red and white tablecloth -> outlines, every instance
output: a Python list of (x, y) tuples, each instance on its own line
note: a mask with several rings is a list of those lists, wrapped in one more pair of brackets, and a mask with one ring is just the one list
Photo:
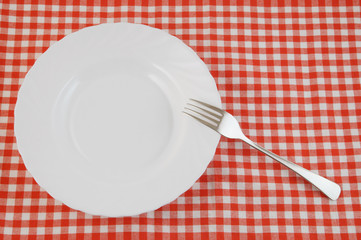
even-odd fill
[[(240, 239), (247, 238), (314, 239), (361, 239), (361, 18), (361, 5), (359, 1), (298, 1), (287, 0), (280, 3), (265, 4), (260, 1), (219, 1), (220, 5), (213, 1), (136, 1), (91, 1), (61, 0), (49, 1), (38, 0), (12, 1), (4, 0), (0, 5), (0, 101), (0, 239), (26, 239), (31, 236), (40, 239), (124, 238), (175, 239)], [(26, 169), (18, 152), (14, 134), (14, 110), (18, 91), (26, 73), (38, 57), (52, 44), (66, 35), (84, 27), (109, 22), (125, 22), (140, 23), (162, 29), (179, 38), (194, 49), (207, 65), (216, 81), (225, 109), (237, 117), (246, 135), (256, 142), (277, 153), (340, 184), (343, 190), (338, 201), (331, 201), (302, 179), (261, 153), (240, 142), (222, 137), (213, 160), (206, 171), (193, 187), (171, 203), (157, 210), (134, 217), (112, 218), (94, 216), (73, 210), (55, 200), (39, 187)]]

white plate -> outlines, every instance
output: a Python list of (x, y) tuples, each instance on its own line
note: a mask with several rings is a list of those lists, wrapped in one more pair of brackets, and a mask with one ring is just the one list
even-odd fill
[(125, 23), (115, 23), (89, 27), (69, 35), (53, 45), (39, 58), (27, 74), (19, 93), (15, 111), (15, 133), (19, 151), (27, 168), (38, 184), (52, 196), (72, 208), (96, 215), (111, 216), (128, 216), (154, 210), (172, 201), (192, 186), (202, 174), (213, 157), (219, 140), (219, 135), (183, 114), (182, 110), (188, 98), (199, 99), (221, 107), (220, 97), (214, 81), (207, 68), (194, 51), (179, 40), (163, 31), (142, 25)]

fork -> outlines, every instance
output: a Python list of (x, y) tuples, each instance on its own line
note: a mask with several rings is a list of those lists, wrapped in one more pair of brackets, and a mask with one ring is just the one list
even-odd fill
[(195, 99), (190, 99), (191, 102), (188, 102), (183, 112), (193, 118), (222, 135), (228, 138), (239, 139), (287, 167), (302, 177), (313, 185), (328, 197), (333, 200), (337, 200), (341, 192), (341, 189), (339, 185), (319, 175), (283, 158), (258, 145), (245, 136), (242, 131), (237, 120), (232, 115), (225, 111), (209, 104)]

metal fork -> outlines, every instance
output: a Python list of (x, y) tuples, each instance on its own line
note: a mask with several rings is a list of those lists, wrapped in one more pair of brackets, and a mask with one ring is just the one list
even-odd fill
[(312, 184), (332, 200), (337, 200), (341, 192), (341, 189), (339, 185), (298, 165), (283, 158), (258, 145), (245, 136), (242, 131), (237, 120), (232, 115), (225, 111), (216, 107), (201, 101), (193, 99), (189, 99), (192, 101), (188, 103), (183, 112), (222, 135), (229, 138), (235, 139), (239, 139), (287, 167), (292, 170)]

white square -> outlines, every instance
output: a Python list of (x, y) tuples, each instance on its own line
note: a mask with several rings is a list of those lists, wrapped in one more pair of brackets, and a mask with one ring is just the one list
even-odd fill
[[(9, 4), (9, 10), (16, 10), (17, 8), (17, 4)], [(0, 4), (0, 6), (1, 6), (1, 5)]]
[[(169, 7), (164, 5), (163, 7), (162, 5), (162, 11), (165, 12), (169, 12)], [(190, 9), (190, 10), (190, 11), (196, 11), (195, 6), (194, 7), (193, 5), (194, 9), (194, 10), (191, 10), (191, 9), (193, 9), (192, 6), (188, 9)], [(155, 11), (155, 8), (154, 9)]]
[(262, 233), (263, 231), (263, 227), (262, 226), (258, 226), (258, 225), (254, 227), (255, 233)]
[[(15, 206), (15, 199), (9, 198), (8, 197), (6, 204), (8, 206)], [(11, 219), (6, 219), (6, 217), (4, 218), (7, 220), (13, 220)]]
[(28, 55), (28, 53), (24, 52), (25, 53), (20, 53), (20, 59), (27, 59)]
[(43, 35), (44, 33), (44, 29), (37, 29), (37, 34), (39, 35)]
[(301, 42), (300, 44), (300, 48), (307, 48), (307, 42)]
[(13, 220), (14, 214), (15, 213), (6, 213), (5, 216), (5, 220)]
[(45, 11), (45, 5), (38, 5), (38, 11)]
[[(264, 65), (260, 66), (260, 72), (267, 72), (267, 66), (262, 66)], [(264, 56), (266, 55), (261, 55)]]
[[(344, 67), (344, 71), (347, 72), (351, 72), (351, 66), (349, 65), (345, 65)], [(360, 57), (361, 57), (361, 56), (360, 55)], [(345, 59), (345, 58), (344, 57), (344, 59)]]
[(279, 35), (279, 30), (276, 30), (275, 29), (271, 30), (272, 37), (273, 36), (279, 36), (280, 34)]
[(292, 8), (290, 7), (285, 7), (285, 12), (288, 13), (292, 12)]
[(298, 12), (305, 12), (305, 7), (298, 7)]
[(299, 18), (299, 24), (304, 24), (302, 25), (306, 24), (306, 19), (304, 18)]
[(25, 35), (29, 35), (30, 33), (30, 29), (28, 29), (24, 28), (23, 30), (22, 28), (22, 34)]
[(124, 229), (123, 225), (116, 225), (116, 232), (123, 232), (124, 230)]
[(108, 232), (108, 225), (101, 225), (100, 227), (100, 231), (101, 233)]
[(344, 36), (345, 37), (349, 35), (349, 30), (347, 29), (341, 29), (340, 31), (342, 36)]
[(43, 198), (39, 200), (39, 204), (40, 206), (44, 206), (47, 205), (47, 199), (45, 198)]
[(315, 227), (317, 228), (317, 232), (318, 234), (323, 233), (325, 233), (325, 229), (324, 226), (317, 225), (319, 226)]
[(29, 228), (27, 227), (21, 227), (21, 229), (20, 234), (23, 235), (28, 235), (29, 233)]
[(68, 233), (71, 234), (78, 232), (76, 231), (77, 227), (75, 226), (69, 226)]
[[(56, 12), (59, 11), (59, 5), (52, 5), (52, 11)], [(80, 6), (79, 8), (81, 9), (79, 10), (86, 11), (82, 9), (86, 6)]]
[(60, 234), (61, 232), (61, 227), (53, 227), (53, 234)]
[(322, 35), (321, 34), (321, 33), (320, 29), (314, 29), (313, 31), (313, 35), (316, 36)]
[(286, 233), (290, 233), (294, 232), (294, 229), (293, 225), (286, 225)]
[(254, 211), (254, 218), (257, 219), (262, 219), (262, 212), (260, 211)]
[(247, 17), (244, 17), (243, 20), (244, 23), (249, 23), (247, 24), (251, 23), (251, 18)]
[(253, 169), (251, 170), (252, 174), (252, 175), (257, 176), (261, 175), (259, 174), (259, 170), (257, 169)]
[(8, 191), (11, 192), (15, 192), (16, 190), (16, 185), (14, 184), (9, 184), (8, 187)]
[(278, 18), (272, 18), (271, 20), (271, 24), (278, 25), (279, 23), (279, 22)]
[(252, 31), (249, 29), (244, 29), (244, 35), (248, 36), (252, 36)]
[(77, 219), (77, 212), (70, 212), (69, 215), (69, 219)]
[[(86, 6), (82, 5), (80, 6), (79, 7), (79, 11), (82, 12), (86, 12), (87, 8)], [(59, 6), (54, 6), (58, 8), (58, 10), (55, 11), (59, 11), (59, 10)]]
[(11, 227), (4, 227), (4, 233), (8, 235), (11, 235), (13, 232), (13, 228)]
[(219, 23), (223, 23), (224, 22), (224, 18), (222, 17), (216, 17), (216, 22)]
[(50, 30), (50, 34), (53, 35), (57, 35), (58, 33), (58, 29), (54, 28)]
[(67, 11), (65, 12), (69, 12), (73, 11), (73, 6), (71, 5), (66, 5), (65, 10)]
[[(16, 170), (10, 170), (9, 173), (9, 177), (14, 178), (18, 177), (17, 176), (18, 171)], [(3, 103), (2, 105), (4, 105)]]
[(294, 46), (293, 47), (293, 42), (288, 41), (286, 44), (287, 48), (293, 48)]
[(281, 66), (274, 66), (274, 70), (276, 73), (280, 73), (282, 70)]
[(329, 24), (333, 24), (334, 23), (334, 19), (332, 18), (326, 18), (326, 23)]
[(193, 225), (193, 232), (201, 232), (201, 226), (199, 225)]
[(29, 220), (30, 218), (30, 213), (25, 213), (23, 212), (21, 217), (23, 221), (24, 220)]
[(257, 12), (264, 12), (265, 11), (264, 7), (257, 7)]
[(263, 18), (258, 18), (258, 24), (265, 24), (265, 19)]
[(61, 219), (61, 212), (55, 212), (53, 218), (55, 220)]
[(8, 19), (8, 21), (13, 23), (16, 22), (16, 16), (9, 16)]
[(180, 225), (179, 227), (178, 225), (178, 232), (185, 232), (185, 226)]
[(131, 227), (132, 231), (135, 232), (139, 232), (139, 225), (132, 224)]
[(347, 226), (347, 232), (350, 233), (356, 233), (356, 227), (354, 226)]
[(344, 6), (339, 6), (338, 8), (338, 12), (346, 12), (346, 7)]
[(33, 185), (31, 184), (25, 184), (24, 187), (24, 191), (29, 192), (31, 192), (33, 189)]
[(238, 59), (239, 57), (239, 53), (235, 52), (232, 52), (231, 55), (232, 59)]
[(189, 34), (193, 35), (197, 34), (197, 30), (195, 29), (189, 29)]
[[(229, 20), (230, 23), (238, 23), (238, 21), (236, 20), (239, 20), (235, 17), (230, 17)], [(233, 30), (237, 31), (237, 29), (231, 29), (231, 32)]]
[(31, 199), (27, 198), (24, 198), (23, 201), (23, 205), (26, 206), (30, 206), (31, 204)]
[[(7, 41), (7, 45), (10, 47), (14, 47), (15, 45), (15, 41)], [(25, 42), (24, 40), (23, 42)]]
[(347, 24), (348, 21), (347, 18), (339, 18), (340, 23), (343, 24)]
[(91, 233), (92, 231), (92, 226), (85, 226), (84, 229), (84, 233)]
[(162, 231), (165, 232), (169, 233), (170, 231), (170, 226), (168, 225), (163, 225), (162, 227)]
[(9, 28), (8, 30), (8, 34), (11, 35), (11, 34), (15, 34), (15, 29), (13, 28)]
[(23, 7), (24, 11), (28, 11), (31, 10), (31, 5), (30, 4), (27, 4), (23, 5)]
[(327, 35), (331, 36), (335, 35), (334, 29), (328, 28), (327, 31)]
[(46, 218), (46, 213), (40, 212), (38, 214), (38, 220), (45, 220)]
[(264, 29), (260, 29), (259, 31), (258, 29), (258, 35), (261, 36), (265, 36), (265, 30)]
[(322, 44), (320, 41), (316, 41), (315, 43), (314, 41), (314, 47), (318, 49), (319, 48), (321, 48)]
[(328, 47), (331, 48), (335, 48), (335, 42), (331, 41), (328, 41)]
[[(72, 23), (73, 21), (72, 17), (65, 17), (65, 23)], [(67, 28), (66, 30), (68, 30)]]
[(273, 41), (273, 48), (280, 48), (280, 42), (275, 41), (274, 43)]

